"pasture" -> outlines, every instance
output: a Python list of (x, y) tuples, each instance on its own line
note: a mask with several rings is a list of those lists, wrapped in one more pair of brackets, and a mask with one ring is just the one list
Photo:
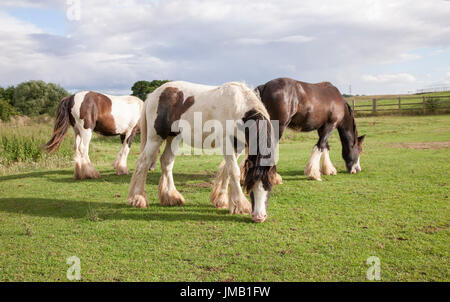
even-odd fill
[[(280, 160), (277, 167), (284, 183), (274, 188), (268, 210), (268, 219), (262, 224), (251, 223), (250, 215), (230, 215), (227, 210), (215, 209), (209, 202), (211, 182), (221, 160), (220, 156), (179, 156), (174, 166), (174, 178), (178, 189), (186, 199), (186, 205), (181, 207), (161, 207), (157, 198), (157, 185), (160, 175), (159, 167), (148, 175), (146, 188), (151, 204), (147, 209), (131, 208), (126, 201), (131, 175), (116, 176), (111, 165), (120, 147), (120, 139), (95, 136), (91, 143), (90, 159), (103, 176), (99, 179), (78, 181), (73, 178), (72, 151), (73, 137), (72, 130), (54, 156), (42, 155), (33, 145), (39, 146), (51, 137), (52, 124), (42, 120), (18, 128), (4, 122), (0, 127), (0, 281), (66, 281), (67, 258), (73, 256), (81, 258), (81, 281), (366, 281), (367, 258), (374, 255), (381, 260), (381, 281), (450, 281), (449, 245), (450, 207), (449, 199), (450, 115), (432, 116), (389, 116), (357, 118), (359, 135), (367, 134), (361, 159), (362, 172), (355, 175), (346, 174), (337, 131), (330, 138), (331, 158), (338, 171), (338, 176), (322, 176), (323, 182), (308, 181), (302, 172), (317, 138), (317, 133), (286, 132), (280, 146)], [(130, 170), (134, 170), (140, 144), (135, 140), (128, 161)], [(27, 152), (37, 155), (29, 162)]]

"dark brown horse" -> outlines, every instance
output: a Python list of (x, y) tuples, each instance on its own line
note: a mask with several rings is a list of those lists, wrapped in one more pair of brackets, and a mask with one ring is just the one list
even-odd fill
[[(307, 83), (288, 78), (277, 78), (257, 87), (254, 91), (259, 95), (267, 110), (272, 120), (279, 120), (279, 139), (287, 127), (304, 132), (318, 130), (319, 139), (304, 170), (306, 176), (310, 179), (321, 180), (321, 173), (325, 175), (334, 175), (338, 172), (331, 162), (329, 155), (329, 148), (328, 140), (333, 130), (338, 129), (342, 145), (342, 155), (345, 161), (348, 173), (356, 173), (361, 171), (360, 162), (360, 155), (362, 151), (362, 145), (365, 135), (359, 137), (352, 109), (346, 102), (337, 88), (328, 82), (324, 82), (316, 84)], [(323, 155), (322, 168), (320, 170), (320, 160)]]

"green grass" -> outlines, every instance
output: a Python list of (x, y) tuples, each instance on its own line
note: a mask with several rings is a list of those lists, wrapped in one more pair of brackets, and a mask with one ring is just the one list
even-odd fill
[(52, 125), (45, 116), (32, 119), (19, 117), (22, 121), (20, 125), (16, 122), (2, 123), (0, 130), (0, 173), (5, 172), (5, 168), (10, 168), (6, 171), (10, 172), (24, 167), (28, 169), (30, 165), (35, 165), (38, 161), (41, 165), (45, 162), (47, 167), (52, 166), (54, 167), (66, 164), (71, 159), (73, 152), (72, 143), (73, 145), (73, 139), (72, 130), (68, 133), (67, 138), (61, 145), (59, 151), (56, 156), (50, 156), (44, 152), (43, 145), (50, 139), (53, 129)]
[[(378, 256), (381, 262), (381, 277), (383, 281), (450, 281), (449, 242), (450, 213), (448, 179), (450, 149), (417, 149), (399, 148), (397, 143), (450, 141), (450, 115), (440, 116), (388, 117), (359, 118), (357, 122), (360, 134), (367, 134), (361, 163), (363, 171), (356, 175), (346, 174), (337, 132), (330, 137), (331, 157), (339, 172), (337, 176), (323, 176), (323, 182), (308, 181), (302, 172), (317, 137), (315, 133), (287, 132), (281, 144), (278, 170), (284, 182), (273, 190), (268, 210), (269, 218), (262, 224), (252, 223), (249, 216), (228, 214), (226, 210), (215, 209), (209, 202), (210, 182), (222, 158), (215, 156), (181, 156), (176, 159), (174, 170), (175, 183), (187, 202), (184, 207), (161, 207), (157, 199), (157, 183), (160, 175), (159, 168), (149, 174), (146, 186), (151, 205), (146, 209), (132, 208), (125, 204), (130, 176), (115, 176), (111, 165), (120, 147), (118, 138), (95, 138), (91, 146), (91, 159), (103, 176), (98, 180), (75, 181), (70, 161), (57, 167), (52, 166), (44, 159), (35, 164), (24, 164), (17, 170), (14, 165), (0, 168), (0, 281), (66, 281), (67, 258), (74, 255), (81, 258), (81, 281), (366, 281), (367, 261), (368, 256)], [(136, 143), (131, 150), (129, 166), (134, 168), (139, 149)], [(52, 130), (50, 126), (43, 125), (32, 131)]]

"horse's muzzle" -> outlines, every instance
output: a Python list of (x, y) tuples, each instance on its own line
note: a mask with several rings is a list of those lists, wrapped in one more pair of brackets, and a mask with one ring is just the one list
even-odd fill
[(267, 215), (252, 215), (252, 219), (254, 222), (261, 223), (265, 221), (267, 217)]

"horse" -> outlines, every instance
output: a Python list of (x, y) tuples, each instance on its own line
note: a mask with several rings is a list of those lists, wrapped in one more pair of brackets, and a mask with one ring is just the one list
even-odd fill
[[(200, 142), (202, 149), (219, 148), (224, 158), (223, 179), (230, 179), (225, 186), (230, 188), (226, 200), (217, 200), (214, 204), (218, 207), (228, 207), (230, 214), (252, 214), (252, 221), (263, 222), (267, 216), (267, 207), (276, 172), (273, 148), (275, 146), (274, 133), (267, 110), (252, 90), (244, 84), (233, 82), (217, 86), (209, 86), (180, 81), (166, 83), (147, 96), (141, 119), (141, 151), (130, 183), (128, 202), (131, 206), (144, 208), (149, 206), (145, 191), (146, 176), (149, 166), (156, 157), (161, 144), (166, 141), (164, 151), (160, 157), (161, 175), (158, 188), (158, 194), (161, 205), (172, 206), (185, 204), (184, 198), (175, 187), (172, 173), (174, 162), (180, 142), (179, 137), (183, 137), (183, 144), (194, 146)], [(231, 132), (216, 132), (219, 144), (213, 143), (205, 147), (208, 138), (202, 128), (198, 126), (198, 114), (208, 121), (215, 121), (214, 128), (218, 127), (224, 129), (230, 121), (234, 123)], [(254, 152), (247, 157), (244, 172), (244, 187), (251, 198), (251, 203), (247, 200), (240, 185), (240, 171), (237, 159), (245, 144), (253, 146)], [(184, 139), (185, 136), (194, 137), (193, 141)]]
[(139, 98), (132, 96), (113, 96), (90, 91), (81, 91), (63, 99), (59, 102), (52, 138), (45, 144), (45, 148), (48, 153), (53, 153), (58, 149), (67, 132), (69, 125), (73, 128), (75, 136), (73, 148), (75, 165), (74, 174), (74, 179), (91, 179), (100, 178), (100, 173), (93, 166), (89, 158), (89, 144), (91, 140), (93, 131), (106, 136), (113, 136), (120, 135), (122, 147), (113, 164), (116, 174), (121, 175), (130, 173), (127, 167), (127, 158), (134, 136), (140, 131), (139, 120), (144, 103)]
[[(334, 129), (338, 129), (342, 147), (342, 156), (345, 161), (347, 172), (354, 174), (361, 171), (360, 156), (365, 135), (359, 136), (352, 108), (343, 98), (338, 89), (329, 82), (325, 82), (313, 84), (299, 81), (289, 78), (277, 78), (255, 88), (255, 92), (259, 97), (269, 113), (271, 120), (279, 120), (279, 139), (287, 127), (302, 132), (318, 131), (319, 139), (317, 143), (313, 148), (310, 158), (305, 168), (304, 172), (308, 179), (321, 181), (321, 175), (336, 175), (337, 171), (330, 159), (329, 154), (330, 148), (328, 140)], [(323, 157), (322, 166), (320, 169), (321, 157)]]

